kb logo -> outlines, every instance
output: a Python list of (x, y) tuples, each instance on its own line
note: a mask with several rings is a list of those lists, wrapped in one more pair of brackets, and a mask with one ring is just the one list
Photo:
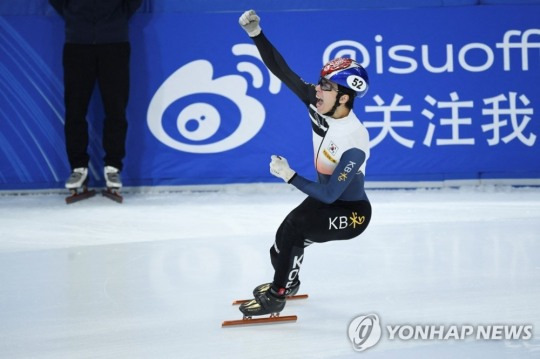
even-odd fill
[(379, 319), (376, 314), (371, 314), (367, 315), (363, 315), (353, 319), (348, 328), (348, 335), (355, 350), (361, 352), (377, 344), (381, 337), (381, 328)]

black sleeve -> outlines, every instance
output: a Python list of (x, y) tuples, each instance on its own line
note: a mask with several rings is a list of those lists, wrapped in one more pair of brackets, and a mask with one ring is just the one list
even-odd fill
[(293, 71), (290, 68), (282, 56), (270, 42), (262, 32), (260, 34), (252, 38), (261, 56), (263, 61), (270, 71), (277, 77), (291, 90), (295, 93), (306, 106), (315, 101), (315, 86), (305, 82)]
[(63, 14), (64, 0), (49, 0), (50, 5), (62, 16), (63, 16)]
[(144, 0), (127, 0), (126, 2), (128, 15), (130, 16), (134, 14), (141, 5), (143, 1)]

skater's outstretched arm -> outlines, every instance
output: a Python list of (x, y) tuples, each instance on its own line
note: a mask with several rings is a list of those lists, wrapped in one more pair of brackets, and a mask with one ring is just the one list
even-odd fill
[(253, 9), (243, 13), (239, 19), (239, 23), (252, 39), (261, 55), (263, 61), (270, 71), (277, 77), (290, 89), (297, 95), (306, 106), (313, 102), (315, 95), (315, 86), (304, 81), (291, 69), (282, 56), (266, 37), (260, 26), (260, 19)]

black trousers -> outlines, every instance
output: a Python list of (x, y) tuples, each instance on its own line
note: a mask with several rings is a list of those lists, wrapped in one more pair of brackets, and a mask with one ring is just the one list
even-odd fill
[(275, 271), (273, 283), (277, 288), (288, 288), (297, 281), (304, 254), (304, 248), (313, 243), (321, 243), (329, 241), (351, 239), (361, 234), (367, 227), (370, 221), (372, 212), (369, 201), (358, 201), (354, 202), (338, 201), (331, 204), (326, 204), (311, 197), (308, 197), (286, 217), (277, 231), (274, 245), (270, 249), (271, 261)]
[(122, 170), (127, 129), (126, 109), (129, 95), (129, 66), (131, 49), (129, 42), (106, 44), (79, 44), (65, 43), (63, 53), (65, 116), (65, 135), (68, 160), (72, 169), (79, 167), (88, 167), (89, 159), (88, 151), (89, 137), (86, 117), (91, 96), (96, 83), (98, 84), (103, 104), (105, 116), (102, 141), (105, 154), (104, 163)]

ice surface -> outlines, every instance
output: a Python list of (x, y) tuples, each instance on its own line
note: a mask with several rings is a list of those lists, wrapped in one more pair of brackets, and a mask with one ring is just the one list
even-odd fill
[[(309, 300), (288, 303), (282, 315), (298, 314), (297, 323), (221, 329), (221, 321), (242, 318), (230, 301), (249, 296), (253, 287), (273, 278), (268, 255), (275, 231), (285, 215), (305, 197), (287, 184), (189, 188), (172, 192), (156, 189), (127, 192), (121, 205), (99, 196), (67, 206), (61, 193), (0, 196), (0, 358), (417, 358), (540, 358), (540, 189), (489, 186), (430, 190), (369, 190), (374, 215), (367, 232), (354, 240), (309, 246), (306, 251), (301, 277), (302, 291), (310, 294)], [(385, 332), (379, 344), (361, 353), (354, 351), (347, 334), (349, 323), (358, 315), (376, 313), (384, 325), (533, 325), (534, 337), (528, 340), (390, 340)]]

